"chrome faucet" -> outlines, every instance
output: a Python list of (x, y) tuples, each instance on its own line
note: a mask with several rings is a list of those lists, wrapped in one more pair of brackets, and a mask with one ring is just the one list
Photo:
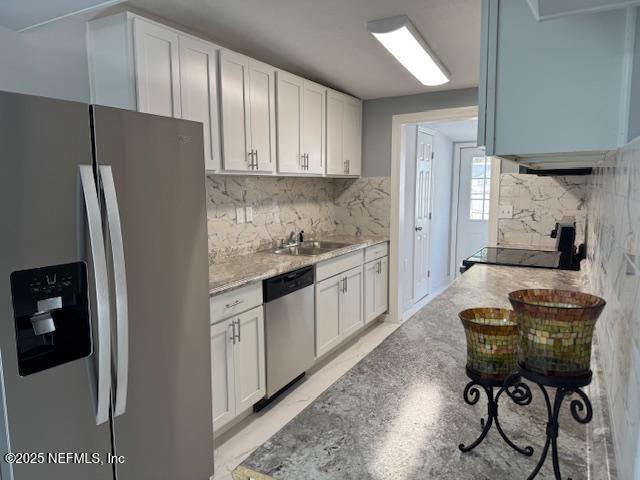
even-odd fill
[(281, 247), (286, 247), (295, 246), (302, 242), (303, 240), (303, 236), (304, 232), (302, 229), (297, 235), (295, 231), (290, 232), (290, 233), (287, 239), (283, 239), (279, 242)]

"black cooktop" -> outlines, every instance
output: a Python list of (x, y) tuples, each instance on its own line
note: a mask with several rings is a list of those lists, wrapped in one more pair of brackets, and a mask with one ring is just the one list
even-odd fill
[(556, 251), (551, 251), (520, 249), (496, 247), (485, 247), (463, 261), (461, 270), (465, 271), (473, 265), (478, 263), (511, 266), (517, 266), (555, 269), (559, 268), (560, 252)]

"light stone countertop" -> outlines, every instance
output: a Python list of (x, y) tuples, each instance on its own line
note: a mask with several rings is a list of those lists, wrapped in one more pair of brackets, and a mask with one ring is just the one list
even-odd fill
[[(483, 306), (510, 307), (507, 297), (508, 292), (524, 288), (552, 288), (589, 291), (583, 284), (580, 272), (501, 266), (475, 265), (440, 295), (397, 329), (378, 346), (245, 460), (234, 472), (234, 479), (325, 480), (388, 479), (493, 480), (526, 478), (533, 469), (540, 455), (545, 438), (546, 410), (540, 391), (532, 384), (533, 402), (528, 407), (517, 406), (507, 399), (500, 400), (500, 417), (503, 428), (517, 444), (534, 446), (534, 457), (526, 457), (510, 449), (493, 430), (481, 445), (471, 453), (461, 453), (457, 444), (474, 440), (480, 433), (480, 419), (486, 415), (486, 397), (473, 407), (465, 404), (462, 397), (464, 387), (469, 381), (465, 374), (466, 344), (464, 331), (457, 314), (463, 309)], [(615, 477), (610, 430), (601, 372), (594, 356), (594, 381), (586, 390), (592, 401), (594, 417), (590, 425), (580, 425), (571, 418), (566, 400), (561, 410), (559, 446), (562, 478), (607, 480)], [(540, 474), (540, 478), (554, 478), (550, 456)]]
[(330, 241), (348, 243), (348, 247), (341, 248), (320, 255), (308, 256), (277, 255), (268, 251), (262, 251), (251, 254), (228, 258), (223, 261), (211, 265), (209, 271), (209, 291), (211, 296), (258, 281), (259, 281), (306, 266), (311, 265), (354, 251), (365, 248), (369, 246), (388, 241), (388, 237), (378, 236), (365, 236), (329, 235), (315, 240)]

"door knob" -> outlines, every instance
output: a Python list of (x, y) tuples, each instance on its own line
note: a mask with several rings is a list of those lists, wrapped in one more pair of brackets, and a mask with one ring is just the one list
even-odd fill
[(422, 231), (422, 227), (417, 227), (416, 226), (415, 231)]

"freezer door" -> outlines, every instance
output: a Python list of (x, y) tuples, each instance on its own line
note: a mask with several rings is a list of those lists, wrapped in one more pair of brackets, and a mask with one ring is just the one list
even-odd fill
[[(115, 376), (115, 403), (119, 405), (113, 420), (116, 454), (124, 456), (124, 463), (117, 465), (118, 480), (135, 480), (157, 478), (205, 480), (213, 473), (213, 448), (209, 333), (208, 275), (205, 176), (202, 166), (203, 148), (203, 128), (197, 123), (103, 107), (92, 107), (96, 158), (101, 170), (105, 204), (114, 200), (111, 190), (115, 191), (119, 214), (128, 299), (127, 392), (120, 395), (124, 380)], [(118, 330), (124, 324), (115, 314), (113, 339), (124, 338)], [(125, 355), (124, 346), (116, 342), (114, 364), (117, 373), (119, 355)], [(114, 253), (113, 268), (117, 272), (118, 246), (112, 245), (106, 249)], [(118, 235), (110, 235), (111, 243), (118, 240)], [(113, 189), (109, 188), (109, 175), (113, 178)]]
[[(0, 348), (4, 405), (2, 415), (4, 426), (0, 432), (0, 467), (3, 479), (28, 480), (44, 479), (55, 480), (113, 479), (111, 465), (73, 464), (8, 465), (4, 460), (5, 452), (80, 453), (99, 453), (104, 457), (111, 451), (109, 422), (96, 426), (97, 385), (93, 373), (97, 344), (94, 338), (93, 353), (89, 359), (79, 359), (25, 376), (20, 376), (18, 369), (15, 325), (10, 284), (10, 273), (21, 270), (86, 261), (89, 268), (89, 285), (95, 284), (92, 258), (82, 253), (86, 231), (85, 207), (79, 172), (79, 164), (91, 165), (90, 137), (88, 105), (0, 92), (0, 219), (2, 223), (0, 243)], [(95, 335), (97, 322), (94, 305), (91, 321)], [(89, 292), (91, 299), (96, 300), (95, 289)]]

